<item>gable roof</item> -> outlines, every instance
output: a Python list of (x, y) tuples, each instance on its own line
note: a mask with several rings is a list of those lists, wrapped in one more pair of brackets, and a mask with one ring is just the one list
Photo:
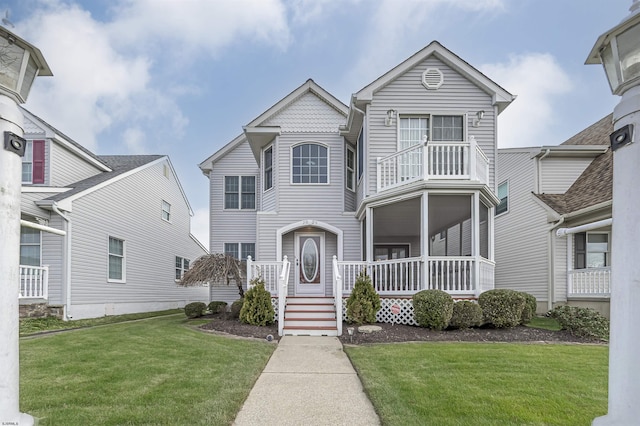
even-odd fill
[[(610, 201), (613, 195), (613, 155), (611, 149), (598, 156), (591, 163), (564, 194), (533, 194), (559, 214), (564, 215), (582, 210), (586, 208)], [(572, 137), (563, 143), (567, 145), (604, 145), (609, 143), (609, 135), (613, 130), (612, 115), (608, 115)]]
[(446, 48), (437, 41), (434, 40), (428, 45), (380, 77), (363, 88), (354, 95), (355, 105), (361, 107), (372, 100), (373, 94), (383, 88), (397, 78), (429, 57), (434, 56), (464, 76), (493, 97), (494, 105), (498, 105), (498, 114), (502, 112), (516, 97), (458, 56)]
[(237, 136), (213, 154), (199, 164), (197, 165), (205, 175), (211, 170), (214, 163), (225, 156), (226, 154), (234, 149), (242, 143), (246, 141), (244, 133)]

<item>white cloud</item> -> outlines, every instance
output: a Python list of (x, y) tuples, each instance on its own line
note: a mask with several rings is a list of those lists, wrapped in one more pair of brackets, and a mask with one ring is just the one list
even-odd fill
[(191, 219), (191, 233), (207, 248), (209, 248), (209, 212), (208, 208), (199, 208), (194, 210), (194, 215)]
[(498, 127), (498, 143), (501, 148), (548, 145), (561, 142), (554, 135), (553, 127), (558, 116), (554, 108), (554, 104), (557, 98), (572, 90), (572, 81), (551, 54), (531, 53), (511, 57), (508, 63), (489, 64), (479, 67), (483, 72), (511, 93), (517, 95), (517, 99), (499, 116)]
[(136, 127), (134, 128), (127, 128), (123, 133), (122, 138), (124, 143), (128, 150), (132, 154), (143, 154), (147, 152), (144, 145), (145, 139), (145, 133), (141, 128)]

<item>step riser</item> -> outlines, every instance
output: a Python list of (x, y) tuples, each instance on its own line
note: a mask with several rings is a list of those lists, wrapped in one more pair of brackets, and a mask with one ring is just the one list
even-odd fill
[(312, 311), (333, 312), (336, 308), (332, 305), (310, 305), (288, 304), (285, 309), (285, 312), (294, 311)]
[(291, 303), (296, 304), (328, 304), (332, 305), (335, 303), (335, 299), (333, 297), (329, 298), (325, 297), (287, 297), (287, 304)]
[(317, 319), (306, 320), (296, 319), (285, 319), (284, 324), (285, 328), (290, 326), (299, 327), (336, 327), (337, 325), (335, 319), (325, 319), (327, 320)]
[(335, 320), (335, 313), (332, 311), (321, 312), (315, 311), (305, 311), (297, 312), (285, 311), (285, 320), (290, 319), (310, 318), (317, 319), (331, 319)]
[(337, 330), (307, 330), (309, 331), (301, 330), (284, 330), (284, 335), (293, 336), (337, 336)]

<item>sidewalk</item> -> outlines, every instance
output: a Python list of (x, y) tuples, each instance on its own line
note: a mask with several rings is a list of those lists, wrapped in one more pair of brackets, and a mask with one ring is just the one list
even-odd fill
[(234, 422), (235, 426), (261, 425), (379, 425), (379, 419), (363, 390), (359, 378), (343, 350), (339, 339), (331, 337), (284, 336), (253, 388)]

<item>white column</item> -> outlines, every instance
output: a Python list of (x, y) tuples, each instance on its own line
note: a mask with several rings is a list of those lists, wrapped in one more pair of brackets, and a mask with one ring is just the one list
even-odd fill
[(32, 425), (34, 420), (31, 416), (19, 412), (19, 311), (18, 306), (20, 221), (21, 179), (22, 160), (20, 156), (13, 152), (4, 149), (4, 132), (9, 131), (19, 136), (23, 136), (23, 116), (15, 101), (4, 95), (0, 95), (0, 135), (2, 146), (0, 150), (0, 239), (4, 248), (0, 257), (0, 425)]
[(640, 199), (638, 185), (638, 164), (640, 164), (640, 85), (626, 91), (623, 95), (621, 101), (614, 110), (614, 129), (617, 130), (628, 124), (633, 124), (635, 128), (634, 142), (619, 148), (613, 153), (613, 203), (611, 287), (611, 331), (609, 347), (608, 415), (594, 419), (593, 425), (627, 425), (638, 424), (640, 417), (640, 405), (638, 401), (640, 393), (640, 366), (637, 359), (640, 352), (640, 329), (638, 325), (640, 318), (640, 263), (637, 256), (640, 251)]
[(429, 239), (428, 206), (428, 192), (424, 191), (421, 198), (421, 238), (420, 242), (421, 246), (421, 256), (423, 260), (421, 271), (422, 271), (421, 290), (429, 288), (428, 281), (430, 279), (428, 271), (428, 245)]
[(365, 236), (366, 244), (365, 250), (366, 256), (366, 262), (373, 262), (373, 208), (367, 206), (366, 211), (366, 238)]

